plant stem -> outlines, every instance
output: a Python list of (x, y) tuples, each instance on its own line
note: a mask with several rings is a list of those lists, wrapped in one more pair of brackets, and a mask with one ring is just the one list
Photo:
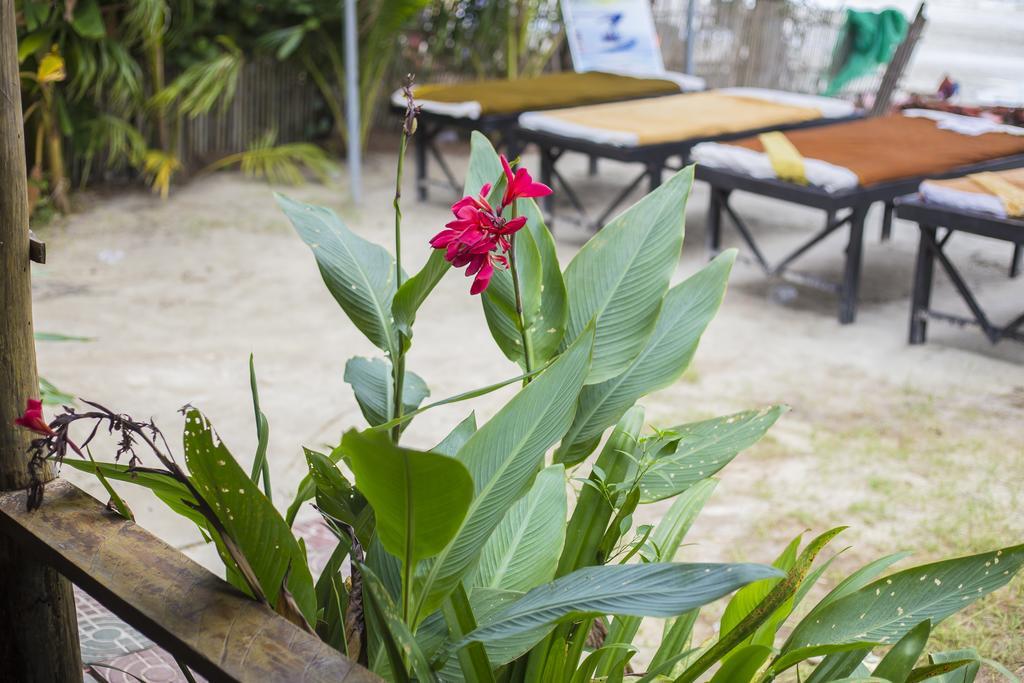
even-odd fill
[[(533, 373), (532, 342), (527, 330), (522, 301), (521, 289), (515, 255), (515, 235), (510, 236), (509, 263), (512, 276), (518, 325), (522, 340), (526, 375)], [(517, 212), (513, 202), (512, 217), (516, 218)], [(524, 379), (524, 385), (529, 383), (530, 378)]]
[[(400, 205), (404, 160), (410, 134), (406, 126), (403, 129), (397, 166), (395, 193), (393, 203), (395, 215), (395, 267), (396, 289), (401, 287), (402, 283), (401, 248), (401, 227), (402, 215)], [(396, 420), (402, 418), (403, 408), (403, 398), (405, 367), (404, 335), (398, 331), (398, 346), (392, 359), (394, 388), (392, 418)], [(399, 441), (402, 429), (401, 424), (397, 424), (392, 428), (391, 435), (392, 442), (397, 445)]]

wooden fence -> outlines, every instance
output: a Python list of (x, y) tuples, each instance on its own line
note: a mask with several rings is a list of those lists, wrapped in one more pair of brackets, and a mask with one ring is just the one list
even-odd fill
[[(695, 0), (697, 5), (694, 17), (693, 73), (704, 78), (709, 87), (743, 86), (762, 87), (811, 94), (821, 93), (833, 75), (845, 12), (842, 8), (826, 8), (804, 0)], [(653, 9), (667, 69), (685, 71), (686, 12), (690, 0), (654, 0)], [(857, 80), (844, 88), (843, 96), (853, 100), (860, 94), (873, 93), (879, 88), (881, 69), (876, 73)]]
[(232, 153), (243, 151), (271, 131), (276, 131), (278, 143), (309, 140), (329, 130), (330, 118), (318, 90), (304, 71), (291, 64), (268, 59), (247, 62), (243, 67), (235, 95), (228, 106), (194, 118), (185, 118), (182, 122), (178, 153), (180, 159), (187, 168), (195, 168)]

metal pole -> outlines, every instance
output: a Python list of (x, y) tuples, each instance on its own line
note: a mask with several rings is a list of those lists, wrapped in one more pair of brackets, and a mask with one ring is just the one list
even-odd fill
[(694, 71), (693, 55), (694, 53), (694, 23), (697, 0), (689, 0), (687, 7), (685, 29), (685, 73), (693, 75)]
[(356, 0), (344, 0), (344, 41), (346, 88), (346, 115), (348, 134), (347, 152), (351, 195), (354, 203), (360, 204), (362, 196), (362, 150), (359, 91), (358, 34), (356, 14)]

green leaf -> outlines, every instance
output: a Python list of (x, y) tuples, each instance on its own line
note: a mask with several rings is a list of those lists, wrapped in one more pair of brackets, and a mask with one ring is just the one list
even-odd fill
[(595, 672), (602, 659), (606, 657), (611, 660), (609, 668), (626, 663), (617, 661), (617, 657), (635, 654), (635, 650), (623, 644), (614, 644), (597, 648), (587, 656), (576, 670), (569, 683), (590, 683), (595, 677)]
[(98, 0), (80, 0), (75, 6), (74, 12), (71, 24), (77, 34), (85, 38), (93, 40), (101, 40), (107, 35), (99, 5)]
[(609, 614), (661, 617), (672, 617), (715, 600), (753, 581), (777, 575), (777, 570), (760, 565), (748, 564), (708, 564), (652, 563), (646, 564), (587, 567), (533, 589), (506, 608), (490, 622), (470, 634), (467, 639), (488, 643), (562, 621)]
[(39, 376), (39, 383), (40, 400), (46, 405), (66, 405), (73, 404), (75, 400), (74, 396), (61, 390), (44, 377)]
[(384, 434), (351, 430), (343, 436), (341, 448), (356, 478), (356, 486), (374, 508), (377, 533), (386, 550), (400, 559), (405, 567), (413, 567), (419, 560), (433, 556), (444, 548), (459, 527), (472, 497), (473, 483), (466, 468), (455, 459), (438, 454), (395, 447)]
[(396, 289), (394, 260), (391, 255), (383, 248), (358, 236), (347, 228), (332, 210), (295, 201), (278, 194), (276, 198), (280, 207), (292, 223), (301, 238), (312, 250), (327, 288), (354, 324), (374, 345), (383, 350), (393, 359), (398, 356), (397, 333), (391, 317), (391, 308)]
[(597, 319), (594, 358), (587, 384), (598, 384), (621, 374), (641, 352), (654, 329), (670, 279), (677, 266), (683, 239), (685, 204), (693, 178), (693, 166), (676, 174), (664, 184), (614, 219), (585, 244), (565, 269), (565, 281), (569, 297), (569, 312), (565, 343), (573, 341), (593, 319)]
[(950, 681), (962, 682), (968, 680), (968, 675), (972, 681), (974, 677), (970, 668), (979, 666), (977, 660), (968, 659), (964, 660), (951, 661), (939, 664), (931, 664), (913, 669), (907, 678), (905, 683), (918, 683), (925, 680)]
[(996, 551), (929, 564), (904, 570), (873, 582), (853, 593), (834, 601), (811, 618), (806, 618), (798, 624), (783, 649), (784, 653), (807, 645), (849, 642), (870, 642), (893, 643), (922, 621), (928, 619), (935, 624), (990, 592), (1006, 584), (1024, 563), (1024, 544)]
[[(18, 43), (18, 62), (22, 63), (31, 55), (49, 46), (54, 29), (51, 27), (32, 32), (19, 38)], [(39, 335), (44, 333), (36, 333), (36, 340), (40, 339)]]
[(862, 666), (862, 662), (872, 650), (872, 646), (864, 647), (862, 642), (861, 647), (850, 650), (843, 650), (826, 656), (822, 662), (817, 666), (808, 678), (806, 683), (827, 683), (854, 673)]
[[(109, 500), (108, 507), (112, 506), (122, 518), (135, 522), (135, 518), (130, 509), (105, 476), (101, 467), (94, 467), (94, 473), (100, 483), (109, 495)], [(93, 465), (97, 465), (88, 446), (85, 449), (88, 459)]]
[(406, 666), (403, 659), (407, 658), (418, 681), (429, 682), (437, 680), (430, 665), (408, 627), (399, 616), (390, 595), (381, 582), (368, 566), (361, 564), (359, 570), (363, 577), (367, 607), (375, 613), (376, 620), (381, 627), (380, 634), (389, 655), (392, 673), (405, 680)]
[(625, 413), (607, 440), (585, 484), (581, 489), (567, 529), (565, 548), (560, 559), (557, 573), (559, 577), (584, 566), (603, 564), (605, 559), (601, 551), (601, 543), (614, 511), (612, 498), (606, 491), (623, 483), (632, 466), (644, 421), (644, 409), (640, 406), (634, 406)]
[[(376, 358), (352, 357), (346, 363), (343, 380), (352, 387), (361, 412), (371, 427), (379, 426), (391, 419), (394, 412), (394, 388), (391, 363), (388, 359)], [(407, 370), (403, 386), (403, 413), (411, 413), (417, 409), (430, 392), (424, 380), (413, 372)]]
[(348, 592), (341, 568), (351, 549), (351, 540), (341, 537), (315, 584), (317, 604), (321, 611), (316, 628), (317, 635), (331, 646), (345, 654), (349, 654), (345, 625), (345, 617), (348, 605)]
[(445, 398), (420, 407), (405, 414), (373, 428), (374, 431), (386, 431), (397, 425), (404, 424), (417, 415), (437, 407), (463, 401), (482, 396), (514, 383), (520, 383), (539, 374), (542, 369), (537, 369), (532, 372), (514, 377), (500, 382)]
[[(565, 285), (557, 258), (554, 241), (543, 220), (543, 216), (533, 199), (524, 199), (516, 201), (516, 211), (527, 219), (526, 227), (515, 235), (515, 251), (523, 301), (523, 314), (531, 348), (531, 367), (538, 367), (556, 355), (563, 339), (568, 311)], [(510, 271), (495, 271), (490, 285), (481, 298), (489, 328), (498, 346), (509, 359), (525, 367), (524, 353), (515, 304), (515, 294)]]
[(638, 399), (675, 381), (688, 368), (703, 333), (721, 305), (736, 251), (730, 250), (720, 255), (700, 271), (668, 291), (653, 331), (634, 361), (620, 374), (606, 381), (585, 387), (580, 397), (580, 404), (574, 422), (556, 455), (556, 461), (574, 464), (589, 455), (595, 440)]
[(269, 424), (265, 414), (261, 411), (254, 362), (254, 356), (251, 352), (249, 360), (250, 383), (257, 434), (257, 447), (250, 477), (257, 485), (262, 477), (264, 494), (272, 501), (272, 489), (270, 479), (269, 463), (266, 456), (269, 440)]
[[(495, 341), (507, 358), (525, 367), (526, 363), (515, 300), (515, 290), (510, 270), (496, 269), (488, 287), (481, 296), (481, 301), (488, 326)], [(533, 322), (539, 314), (541, 298), (542, 270), (540, 252), (530, 230), (520, 230), (515, 236), (514, 246), (527, 331), (534, 330), (533, 336), (537, 334)]]
[(487, 137), (478, 131), (472, 131), (470, 139), (470, 158), (464, 183), (464, 195), (474, 195), (478, 194), (483, 185), (491, 182), (493, 186), (504, 173), (496, 151)]
[[(510, 637), (487, 645), (486, 652), (493, 668), (497, 668), (515, 660), (527, 653), (549, 633), (551, 626), (546, 626), (539, 629)], [(477, 624), (481, 626), (490, 623), (503, 609), (523, 596), (523, 592), (489, 588), (478, 587), (471, 590), (470, 599)], [(440, 658), (445, 661), (441, 674), (442, 680), (458, 680), (461, 672), (458, 662), (453, 655), (455, 644), (448, 642), (448, 653), (443, 653)], [(416, 633), (421, 634), (430, 621), (429, 617)]]
[(531, 199), (522, 199), (517, 201), (518, 213), (527, 218), (526, 228), (531, 235), (540, 257), (540, 269), (541, 289), (540, 304), (535, 313), (527, 317), (527, 329), (532, 341), (533, 360), (536, 366), (545, 363), (555, 356), (561, 345), (565, 332), (568, 315), (568, 295), (558, 260), (555, 242), (535, 201)]
[[(753, 583), (738, 591), (730, 600), (720, 620), (719, 636), (726, 636), (735, 628), (752, 612), (759, 606), (781, 579), (769, 579)], [(772, 566), (787, 572), (791, 570), (795, 564), (800, 542), (802, 538), (802, 534), (796, 537), (776, 560)]]
[(748, 683), (755, 680), (757, 674), (771, 655), (772, 648), (762, 645), (747, 645), (730, 656), (711, 679), (710, 683)]
[(95, 341), (95, 338), (81, 336), (69, 335), (61, 333), (43, 332), (35, 332), (34, 337), (36, 341), (58, 342), (90, 342)]
[(476, 586), (525, 592), (533, 587), (553, 580), (565, 538), (567, 507), (565, 474), (563, 466), (553, 465), (538, 474), (529, 493), (516, 502), (493, 532), (482, 550), (476, 576), (466, 582), (471, 586)]
[(815, 617), (819, 612), (833, 602), (855, 592), (870, 582), (892, 565), (909, 556), (910, 552), (902, 551), (882, 557), (869, 563), (851, 574), (844, 579), (814, 606), (805, 618), (806, 619)]
[[(847, 653), (855, 651), (864, 651), (856, 661), (849, 657), (842, 661), (850, 662), (847, 669), (840, 674), (842, 676), (851, 673), (877, 643), (871, 643), (869, 648), (865, 648), (865, 643), (845, 643), (828, 645), (811, 646), (794, 650), (778, 657), (773, 663), (771, 668), (772, 674), (777, 674), (801, 662), (811, 658)], [(827, 677), (820, 680), (831, 680)], [(837, 665), (841, 663), (836, 661)]]
[(352, 527), (357, 538), (364, 547), (368, 547), (372, 539), (375, 526), (375, 512), (361, 492), (352, 485), (333, 461), (323, 454), (304, 448), (305, 455), (311, 479), (314, 486), (317, 505), (323, 515)]
[(62, 465), (94, 475), (102, 474), (104, 478), (129, 483), (147, 488), (171, 509), (178, 514), (194, 522), (204, 534), (208, 534), (208, 525), (205, 518), (195, 510), (196, 501), (186, 486), (162, 471), (133, 469), (125, 465), (113, 463), (83, 461), (66, 457)]
[(673, 655), (657, 663), (652, 662), (649, 668), (647, 674), (638, 679), (635, 683), (650, 683), (667, 682), (672, 680), (670, 675), (677, 665), (692, 656), (698, 649), (692, 648)]
[[(208, 502), (228, 534), (238, 547), (252, 568), (263, 592), (272, 606), (278, 607), (283, 582), (287, 575), (287, 587), (304, 618), (310, 625), (316, 622), (316, 602), (313, 582), (302, 547), (298, 544), (287, 523), (239, 465), (223, 443), (216, 438), (209, 422), (196, 409), (189, 409), (185, 416), (184, 443), (185, 459), (197, 490)], [(234, 567), (234, 561), (220, 548), (227, 567)]]
[(471, 412), (470, 415), (461, 422), (439, 443), (434, 447), (430, 449), (433, 452), (454, 457), (461, 448), (476, 431), (477, 427), (475, 413)]
[(834, 537), (843, 531), (846, 527), (838, 527), (821, 534), (810, 542), (801, 553), (782, 581), (776, 584), (760, 603), (731, 629), (719, 637), (718, 641), (707, 650), (676, 679), (676, 683), (692, 683), (715, 663), (725, 657), (749, 637), (755, 634), (759, 627), (773, 618), (779, 609), (785, 609), (810, 571), (817, 556)]
[[(683, 540), (717, 485), (715, 479), (707, 479), (695, 485), (676, 498), (656, 526), (650, 540), (652, 544), (657, 550), (657, 562), (672, 562)], [(605, 642), (631, 642), (639, 630), (641, 621), (638, 617), (622, 616), (614, 620)], [(740, 592), (750, 587), (745, 586)]]
[(469, 469), (474, 482), (475, 496), (467, 514), (453, 540), (433, 562), (424, 576), (414, 623), (434, 610), (472, 566), (493, 531), (510, 507), (528, 490), (548, 448), (560, 439), (571, 422), (577, 396), (588, 368), (593, 339), (593, 330), (583, 335), (549, 367), (521, 391), (467, 441), (456, 457)]
[(644, 473), (640, 480), (641, 502), (653, 502), (674, 496), (697, 482), (715, 474), (728, 464), (738, 453), (756, 443), (777, 420), (786, 409), (781, 406), (740, 413), (675, 427), (669, 430), (680, 438), (674, 450), (659, 457), (651, 468)]
[(445, 258), (445, 251), (436, 249), (429, 256), (427, 261), (420, 271), (406, 281), (399, 287), (392, 303), (392, 312), (397, 329), (408, 339), (412, 337), (412, 328), (417, 311), (442, 278), (451, 268), (450, 264)]
[[(930, 666), (942, 666), (965, 661), (971, 662), (960, 668), (941, 673), (937, 676), (930, 676), (937, 683), (973, 683), (979, 672), (982, 660), (975, 649), (962, 649), (958, 650), (930, 654), (928, 658)], [(1019, 683), (1019, 679), (1011, 675), (1007, 679)]]
[(874, 670), (873, 675), (893, 681), (906, 681), (925, 648), (931, 633), (931, 621), (926, 619), (907, 632), (889, 651)]
[[(490, 624), (508, 606), (521, 598), (524, 592), (478, 587), (471, 590), (471, 599), (478, 625), (483, 626)], [(545, 626), (538, 629), (509, 637), (496, 642), (488, 643), (486, 650), (493, 666), (498, 667), (514, 660), (526, 653), (549, 632), (550, 626)]]
[[(475, 629), (478, 625), (464, 585), (459, 583), (442, 606), (442, 611), (452, 640), (462, 640), (463, 635)], [(482, 644), (477, 642), (470, 642), (458, 649), (457, 656), (461, 672), (465, 674), (465, 678), (472, 683), (494, 683), (492, 665)]]

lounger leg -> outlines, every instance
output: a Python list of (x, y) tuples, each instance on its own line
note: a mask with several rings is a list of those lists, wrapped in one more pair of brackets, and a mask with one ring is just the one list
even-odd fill
[(1015, 244), (1010, 266), (1009, 273), (1009, 278), (1015, 278), (1019, 275), (1024, 264), (1024, 244), (1017, 243)]
[(588, 175), (592, 177), (596, 176), (598, 173), (598, 168), (599, 158), (595, 155), (590, 155), (589, 160), (588, 171)]
[(662, 174), (664, 163), (659, 161), (660, 162), (649, 163), (647, 166), (647, 171), (649, 182), (649, 191), (653, 191), (660, 186), (662, 179)]
[(721, 229), (722, 221), (723, 203), (728, 200), (728, 191), (713, 187), (710, 189), (710, 200), (708, 210), (706, 225), (706, 244), (709, 258), (713, 257), (719, 253), (721, 249)]
[(863, 206), (854, 208), (850, 223), (850, 235), (846, 253), (846, 259), (843, 279), (840, 291), (839, 320), (840, 324), (850, 324), (854, 322), (856, 317), (862, 262), (863, 239), (864, 223), (867, 207)]
[(913, 345), (922, 344), (926, 341), (927, 327), (927, 314), (930, 304), (935, 260), (932, 245), (935, 238), (936, 228), (920, 224), (919, 229), (920, 235), (915, 270), (912, 296), (909, 337), (909, 343)]
[(417, 194), (419, 201), (427, 201), (429, 192), (428, 185), (428, 153), (430, 129), (426, 126), (422, 126), (419, 135), (414, 135), (415, 145)]
[(885, 242), (889, 241), (891, 237), (893, 219), (894, 205), (892, 202), (885, 202), (883, 210), (883, 216), (880, 241)]

